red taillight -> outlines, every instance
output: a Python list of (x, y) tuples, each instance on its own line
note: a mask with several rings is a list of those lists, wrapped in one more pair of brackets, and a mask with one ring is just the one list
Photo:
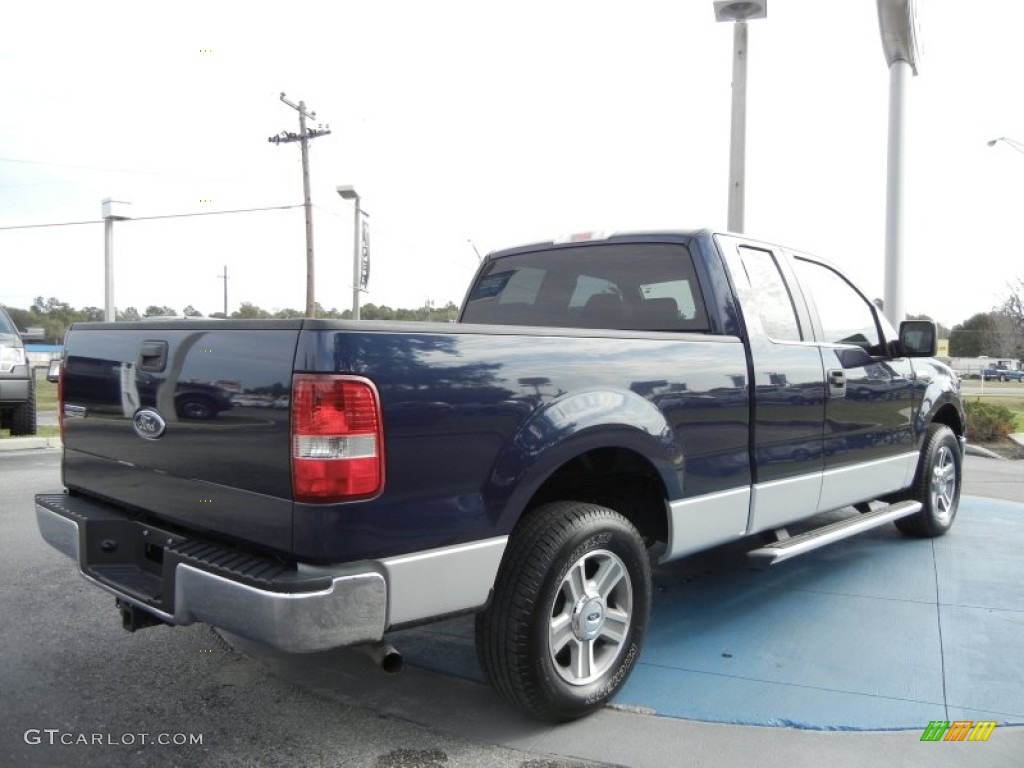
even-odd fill
[(59, 432), (62, 445), (66, 445), (65, 434), (64, 409), (64, 397), (63, 393), (64, 385), (64, 377), (65, 365), (63, 361), (59, 364), (57, 385), (58, 391), (58, 416)]
[(384, 479), (383, 438), (378, 394), (370, 381), (358, 377), (309, 374), (293, 374), (291, 404), (291, 461), (294, 497), (298, 501), (319, 503), (345, 501), (372, 497), (382, 490)]

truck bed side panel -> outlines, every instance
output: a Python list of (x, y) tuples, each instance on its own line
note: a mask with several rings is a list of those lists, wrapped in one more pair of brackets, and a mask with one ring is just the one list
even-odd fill
[(598, 332), (488, 326), (408, 326), (364, 322), (334, 329), (322, 322), (302, 334), (296, 360), (296, 370), (351, 373), (371, 378), (381, 394), (386, 451), (386, 487), (379, 499), (343, 505), (296, 505), (294, 538), (297, 555), (323, 561), (376, 557), (477, 540), (508, 533), (522, 509), (524, 490), (568, 459), (564, 447), (577, 445), (579, 452), (605, 445), (631, 448), (656, 464), (670, 500), (749, 485), (747, 389), (745, 353), (738, 339), (694, 334)]

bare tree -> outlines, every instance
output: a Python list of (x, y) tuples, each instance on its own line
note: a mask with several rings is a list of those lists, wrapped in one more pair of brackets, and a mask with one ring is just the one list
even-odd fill
[(1011, 315), (1005, 312), (993, 312), (991, 316), (992, 322), (991, 338), (992, 342), (992, 350), (997, 357), (1014, 358), (1019, 356), (1020, 339), (1018, 329)]
[(1024, 278), (1018, 277), (1015, 281), (1008, 284), (1008, 294), (1001, 308), (1001, 314), (1006, 318), (1009, 348), (1007, 354), (1019, 358), (1024, 357)]

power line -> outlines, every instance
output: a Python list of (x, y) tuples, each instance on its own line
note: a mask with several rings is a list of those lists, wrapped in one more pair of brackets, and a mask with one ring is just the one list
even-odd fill
[[(230, 177), (206, 176), (188, 174), (174, 173), (162, 171), (116, 168), (97, 166), (51, 162), (7, 157), (0, 157), (0, 162), (4, 162), (51, 167), (93, 171), (105, 173), (116, 173), (190, 179), (198, 179), (241, 182), (247, 182), (253, 180)], [(60, 182), (46, 182), (50, 183), (62, 183)]]
[[(302, 203), (293, 205), (275, 206), (217, 211), (210, 211), (175, 214), (170, 214), (147, 216), (138, 216), (123, 220), (127, 222), (205, 216), (293, 209), (303, 207)], [(103, 219), (95, 220), (4, 226), (0, 226), (0, 230), (9, 230), (97, 224), (105, 223)]]

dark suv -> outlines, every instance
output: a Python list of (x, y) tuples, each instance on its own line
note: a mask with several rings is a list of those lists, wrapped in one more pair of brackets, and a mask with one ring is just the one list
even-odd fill
[(36, 406), (33, 374), (25, 353), (21, 335), (3, 308), (0, 306), (0, 429), (9, 428), (12, 436), (32, 435), (36, 433)]

